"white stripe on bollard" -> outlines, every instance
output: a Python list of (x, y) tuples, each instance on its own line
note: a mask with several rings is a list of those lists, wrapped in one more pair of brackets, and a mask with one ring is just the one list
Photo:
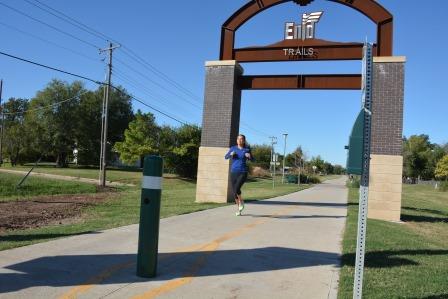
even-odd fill
[(147, 189), (160, 190), (162, 185), (162, 177), (148, 176), (143, 176), (142, 183), (142, 187), (143, 189)]

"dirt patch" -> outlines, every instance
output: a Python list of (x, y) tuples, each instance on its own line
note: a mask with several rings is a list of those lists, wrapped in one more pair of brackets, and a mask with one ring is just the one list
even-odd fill
[(36, 228), (49, 225), (73, 223), (80, 219), (83, 211), (86, 207), (93, 206), (117, 195), (106, 191), (105, 193), (71, 195), (51, 196), (39, 197), (29, 200), (23, 200), (4, 202), (0, 202), (0, 233), (13, 230)]

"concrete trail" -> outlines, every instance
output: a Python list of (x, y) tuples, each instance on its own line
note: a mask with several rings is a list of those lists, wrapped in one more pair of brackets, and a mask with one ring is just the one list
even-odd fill
[(345, 179), (332, 180), (303, 191), (271, 199), (246, 204), (244, 215), (240, 217), (235, 216), (235, 206), (230, 206), (162, 219), (160, 232), (158, 276), (154, 279), (143, 279), (135, 276), (138, 226), (132, 225), (85, 235), (81, 235), (6, 251), (0, 252), (0, 298), (207, 298), (336, 298), (341, 250), (341, 241), (347, 213)]
[[(70, 176), (62, 175), (52, 174), (37, 172), (32, 172), (31, 171), (30, 176), (42, 177), (51, 179), (67, 181), (76, 181), (90, 184), (94, 184), (97, 185), (98, 183), (98, 179), (94, 179), (79, 177)], [(22, 175), (26, 175), (29, 171), (20, 171), (16, 170), (2, 169), (0, 167), (0, 173), (6, 173)], [(116, 182), (106, 181), (106, 185), (109, 186), (126, 186), (133, 187), (136, 185), (132, 184)]]

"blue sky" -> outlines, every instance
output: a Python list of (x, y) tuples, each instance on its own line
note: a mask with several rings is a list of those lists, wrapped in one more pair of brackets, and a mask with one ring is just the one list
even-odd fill
[[(120, 1), (92, 0), (65, 1), (57, 0), (38, 0), (69, 15), (74, 18), (119, 41), (195, 95), (190, 97), (130, 59), (121, 48), (116, 53), (114, 83), (123, 85), (134, 95), (170, 114), (191, 123), (201, 123), (204, 88), (204, 61), (218, 59), (221, 24), (235, 11), (248, 1), (241, 0), (146, 1), (140, 0)], [(287, 151), (291, 151), (300, 143), (309, 157), (319, 155), (333, 163), (345, 164), (346, 154), (344, 148), (360, 106), (360, 91), (244, 91), (241, 118), (244, 124), (241, 129), (251, 143), (268, 143), (268, 135), (279, 136), (277, 151), (282, 152), (282, 133), (289, 133)], [(432, 142), (443, 143), (448, 142), (448, 102), (445, 92), (447, 81), (444, 71), (448, 68), (448, 61), (442, 58), (448, 47), (445, 33), (448, 28), (445, 13), (448, 8), (447, 0), (433, 0), (428, 7), (409, 3), (418, 1), (380, 0), (382, 4), (394, 15), (394, 55), (407, 56), (404, 127), (404, 135), (429, 134)], [(42, 25), (0, 5), (0, 32), (1, 36), (0, 51), (31, 59), (100, 80), (104, 80), (105, 68), (97, 49)], [(302, 13), (323, 10), (324, 14), (317, 28), (317, 38), (338, 41), (376, 41), (375, 25), (358, 12), (326, 0), (316, 0), (308, 6), (300, 7), (292, 3), (283, 4), (258, 15), (243, 26), (237, 33), (236, 46), (264, 45), (279, 41), (283, 38), (283, 28), (286, 21), (298, 21)], [(16, 97), (30, 98), (54, 77), (72, 82), (73, 78), (25, 64), (0, 56), (0, 77), (4, 79), (3, 98)], [(291, 63), (264, 63), (243, 65), (246, 74), (360, 73), (360, 62), (295, 62)], [(94, 45), (105, 47), (106, 42), (74, 27), (42, 11), (23, 0), (0, 0), (3, 3), (54, 26)], [(155, 112), (159, 123), (177, 124), (171, 120)], [(134, 108), (151, 111), (145, 107), (134, 102)], [(94, 84), (86, 82), (86, 87), (95, 88)], [(39, 39), (45, 39), (59, 45), (50, 44)], [(78, 53), (74, 53), (57, 46), (62, 46)]]

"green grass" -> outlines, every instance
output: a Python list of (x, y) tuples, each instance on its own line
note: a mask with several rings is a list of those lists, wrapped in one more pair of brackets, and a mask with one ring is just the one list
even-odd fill
[(0, 201), (4, 201), (27, 198), (36, 196), (45, 195), (73, 194), (88, 193), (95, 193), (97, 188), (93, 185), (79, 182), (62, 181), (41, 178), (29, 176), (19, 189), (16, 187), (22, 178), (24, 176), (12, 174), (0, 173)]
[[(121, 192), (114, 194), (113, 197), (105, 202), (86, 209), (84, 216), (78, 223), (64, 225), (50, 226), (36, 229), (32, 229), (10, 232), (0, 236), (0, 250), (18, 247), (62, 237), (74, 235), (137, 223), (139, 220), (140, 198), (140, 192), (139, 188), (123, 188)], [(206, 203), (202, 204), (195, 203), (195, 182), (176, 178), (165, 178), (163, 182), (161, 218), (213, 208), (226, 205), (227, 204), (210, 204)], [(290, 184), (281, 185), (278, 181), (275, 189), (272, 189), (272, 181), (265, 179), (249, 180), (243, 187), (243, 194), (245, 199), (264, 199), (289, 193), (310, 187), (306, 185), (299, 186)]]
[[(402, 220), (406, 223), (400, 224), (368, 219), (366, 252), (363, 294), (364, 298), (448, 298), (448, 192), (443, 193), (435, 190), (431, 186), (411, 185), (403, 186)], [(358, 189), (349, 188), (349, 204), (348, 219), (343, 244), (343, 255), (338, 298), (352, 298), (352, 293), (356, 244), (358, 201)]]

